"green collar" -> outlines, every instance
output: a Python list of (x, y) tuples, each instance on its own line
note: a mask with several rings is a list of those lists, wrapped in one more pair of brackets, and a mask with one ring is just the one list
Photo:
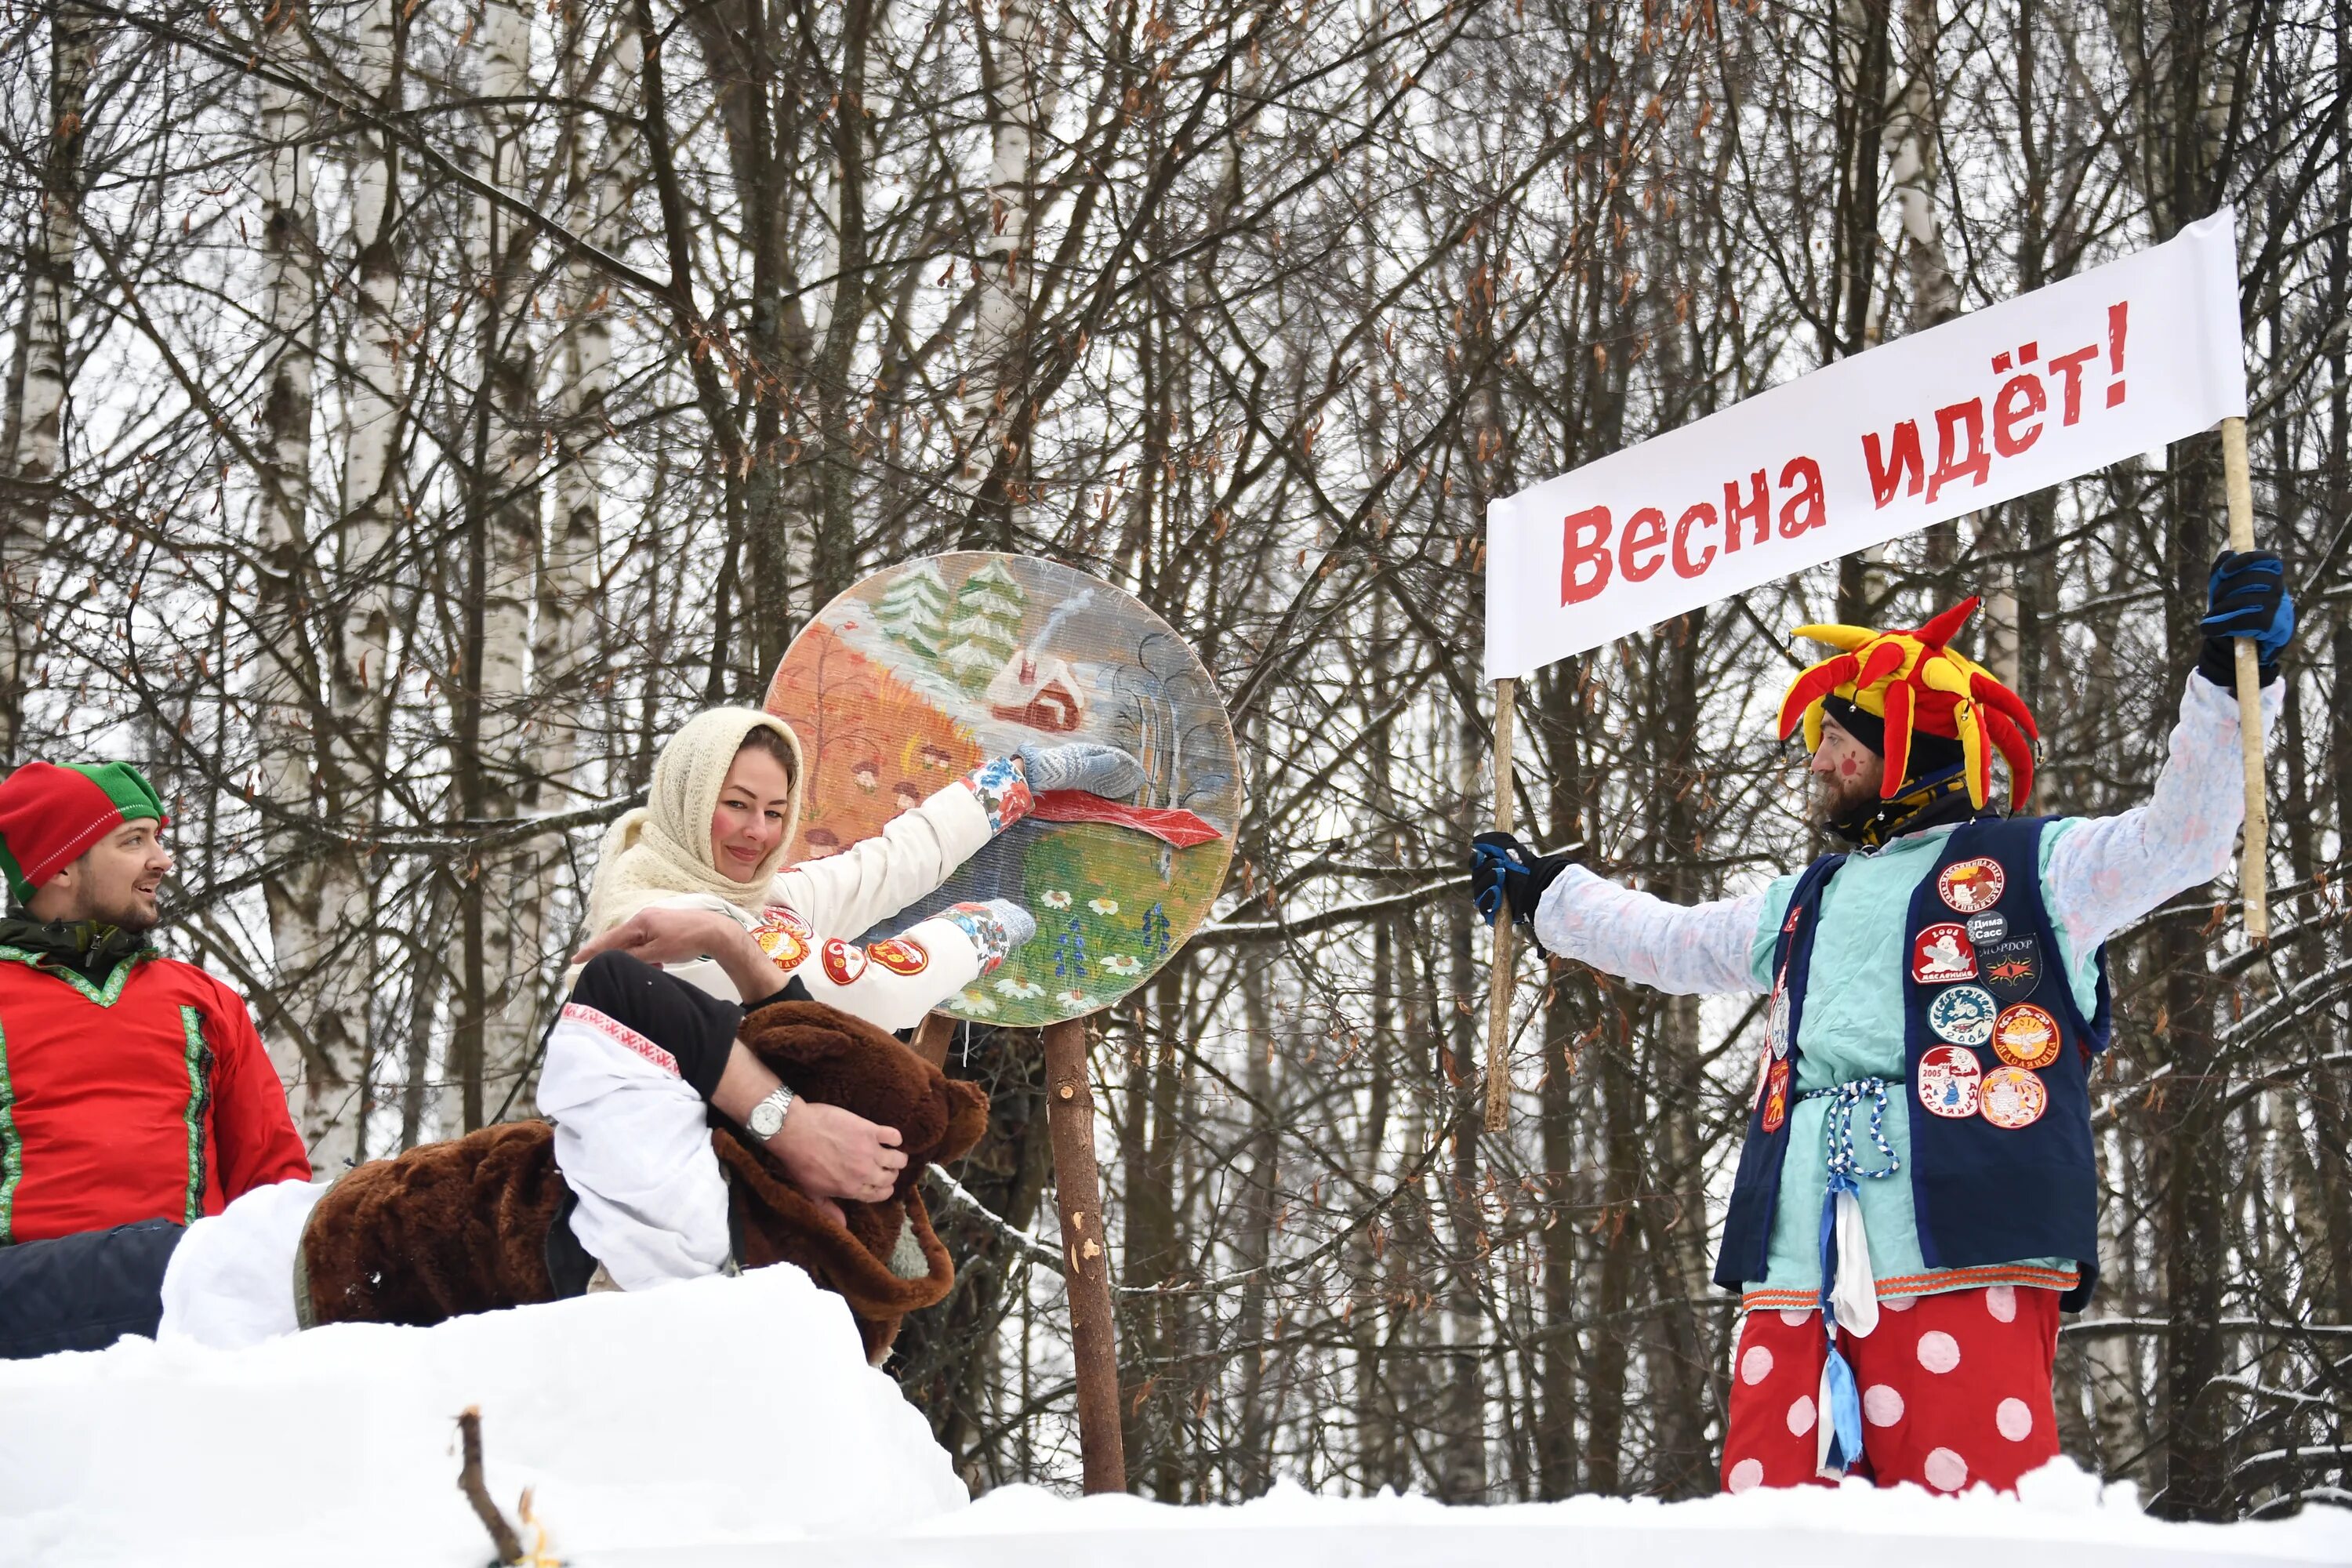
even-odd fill
[(146, 935), (95, 921), (40, 922), (19, 919), (0, 921), (0, 960), (18, 962), (66, 981), (100, 1006), (110, 1006), (120, 996), (134, 964), (155, 952)]

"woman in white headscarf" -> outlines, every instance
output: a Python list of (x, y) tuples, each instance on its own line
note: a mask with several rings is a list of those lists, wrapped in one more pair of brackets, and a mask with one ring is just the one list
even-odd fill
[[(1092, 743), (1032, 748), (990, 761), (888, 822), (880, 834), (818, 861), (782, 865), (802, 809), (803, 769), (798, 739), (782, 720), (757, 709), (726, 708), (698, 714), (661, 751), (645, 806), (622, 816), (606, 837), (589, 897), (589, 939), (574, 957), (573, 996), (551, 1034), (540, 1087), (540, 1109), (557, 1124), (557, 1163), (580, 1200), (572, 1227), (614, 1280), (626, 1289), (715, 1270), (726, 1258), (725, 1197), (700, 1121), (705, 1101), (755, 1133), (811, 1197), (866, 1199), (888, 1189), (905, 1163), (898, 1133), (835, 1107), (798, 1103), (731, 1035), (736, 1014), (653, 999), (595, 959), (607, 953), (658, 967), (725, 1004), (757, 1006), (798, 982), (811, 996), (887, 1029), (903, 1028), (995, 966), (1036, 930), (1033, 918), (1009, 900), (960, 904), (863, 949), (848, 940), (931, 892), (992, 837), (1030, 813), (1034, 788), (1131, 796), (1143, 776), (1126, 752)], [(653, 1037), (614, 1016), (659, 1016), (693, 1047)]]

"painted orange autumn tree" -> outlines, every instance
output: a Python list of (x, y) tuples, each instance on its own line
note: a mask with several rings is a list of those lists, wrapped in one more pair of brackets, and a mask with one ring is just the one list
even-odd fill
[(908, 794), (919, 800), (981, 762), (981, 748), (970, 733), (883, 667), (853, 649), (829, 626), (816, 621), (803, 633), (811, 648), (779, 668), (764, 705), (792, 725), (800, 737), (811, 775), (803, 795), (808, 804), (792, 858), (816, 858), (875, 834), (903, 807)]

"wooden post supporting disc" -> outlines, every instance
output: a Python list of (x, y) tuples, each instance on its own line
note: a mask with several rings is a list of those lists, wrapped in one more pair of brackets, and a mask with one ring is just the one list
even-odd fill
[(914, 1030), (909, 1047), (919, 1056), (934, 1067), (944, 1068), (959, 1020), (949, 1015), (935, 1011), (926, 1015)]
[(1099, 1172), (1093, 1142), (1094, 1110), (1087, 1064), (1086, 1019), (1076, 1018), (1045, 1025), (1043, 1034), (1055, 1185), (1065, 1253), (1066, 1287), (1073, 1334), (1084, 1492), (1090, 1494), (1126, 1490), (1115, 1331), (1108, 1270), (1110, 1261), (1103, 1231)]

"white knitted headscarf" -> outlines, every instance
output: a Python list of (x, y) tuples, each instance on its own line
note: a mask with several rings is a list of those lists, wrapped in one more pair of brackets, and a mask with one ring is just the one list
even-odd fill
[[(683, 893), (709, 893), (748, 910), (760, 909), (795, 836), (803, 798), (803, 751), (796, 736), (785, 721), (759, 709), (722, 707), (696, 715), (664, 746), (655, 764), (646, 805), (625, 814), (606, 832), (589, 896), (589, 935), (610, 930), (646, 906)], [(738, 879), (719, 869), (711, 855), (711, 822), (727, 775), (748, 734), (763, 728), (782, 737), (793, 757), (785, 824), (778, 847), (749, 882)]]

